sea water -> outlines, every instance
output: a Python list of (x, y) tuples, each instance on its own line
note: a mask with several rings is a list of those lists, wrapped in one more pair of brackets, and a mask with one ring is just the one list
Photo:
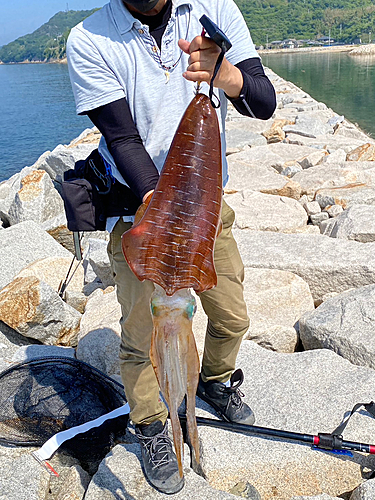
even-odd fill
[(68, 144), (86, 128), (94, 126), (86, 116), (77, 116), (75, 112), (75, 105), (66, 64), (12, 64), (10, 65), (0, 65), (0, 181), (6, 179), (26, 166), (32, 165), (43, 152), (54, 149), (58, 144)]
[(286, 80), (291, 81), (308, 93), (315, 99), (322, 102), (339, 114), (343, 115), (350, 121), (359, 125), (362, 130), (375, 138), (374, 106), (375, 102), (375, 56), (350, 56), (348, 52), (327, 52), (301, 52), (270, 54), (264, 54), (261, 59), (264, 65), (270, 67), (273, 71)]

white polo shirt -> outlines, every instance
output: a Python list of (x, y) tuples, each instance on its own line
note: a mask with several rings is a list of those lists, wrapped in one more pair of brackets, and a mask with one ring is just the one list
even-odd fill
[[(258, 56), (243, 17), (233, 0), (172, 0), (172, 14), (162, 38), (160, 51), (146, 26), (132, 16), (121, 0), (111, 0), (108, 4), (72, 29), (67, 45), (68, 66), (78, 114), (83, 113), (122, 98), (126, 97), (133, 119), (147, 151), (160, 173), (179, 122), (189, 103), (194, 96), (196, 83), (185, 81), (182, 75), (188, 65), (188, 55), (180, 50), (177, 43), (180, 38), (190, 41), (203, 31), (199, 19), (204, 13), (219, 26), (231, 41), (232, 47), (226, 54), (227, 59), (233, 64)], [(220, 96), (221, 106), (217, 109), (221, 133), (223, 166), (223, 185), (227, 183), (228, 178), (226, 157), (225, 122), (227, 103), (224, 93), (216, 88), (215, 93)], [(112, 167), (113, 174), (121, 183), (126, 183), (118, 170), (103, 138), (99, 146), (99, 151)], [(203, 83), (201, 91), (208, 94), (209, 86)]]

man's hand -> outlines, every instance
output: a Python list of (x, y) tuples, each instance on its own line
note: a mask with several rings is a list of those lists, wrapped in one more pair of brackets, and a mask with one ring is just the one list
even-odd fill
[[(189, 60), (189, 65), (187, 69), (183, 74), (184, 78), (190, 81), (197, 81), (209, 83), (213, 75), (216, 62), (221, 51), (215, 42), (209, 38), (204, 36), (197, 36), (190, 42), (180, 39), (178, 43), (181, 50), (190, 55)], [(223, 89), (229, 97), (235, 98), (239, 97), (241, 91), (243, 86), (243, 78), (240, 70), (234, 66), (224, 57), (221, 67), (214, 81), (214, 86)]]
[(135, 215), (134, 225), (138, 223), (142, 218), (151, 200), (154, 190), (152, 190), (148, 192), (143, 196), (142, 203), (139, 207)]

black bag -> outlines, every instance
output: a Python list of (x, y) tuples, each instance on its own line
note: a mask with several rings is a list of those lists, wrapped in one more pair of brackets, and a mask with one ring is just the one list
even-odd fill
[(97, 149), (95, 149), (86, 160), (77, 161), (75, 168), (64, 172), (64, 180), (62, 184), (62, 195), (66, 214), (68, 230), (75, 232), (86, 231), (105, 230), (107, 217), (129, 215), (134, 215), (141, 202), (129, 188), (115, 180), (110, 173)]

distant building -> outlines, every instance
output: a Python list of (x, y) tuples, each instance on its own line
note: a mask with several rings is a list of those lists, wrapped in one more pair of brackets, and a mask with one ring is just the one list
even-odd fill
[(310, 40), (306, 42), (306, 45), (313, 46), (321, 46), (324, 44), (321, 42), (319, 42), (315, 40)]
[(280, 45), (280, 48), (298, 48), (299, 44), (300, 45), (298, 41), (294, 39), (286, 39), (282, 41)]
[(331, 44), (335, 43), (335, 40), (332, 38), (328, 36), (325, 36), (318, 38), (317, 41), (322, 43), (325, 44)]

